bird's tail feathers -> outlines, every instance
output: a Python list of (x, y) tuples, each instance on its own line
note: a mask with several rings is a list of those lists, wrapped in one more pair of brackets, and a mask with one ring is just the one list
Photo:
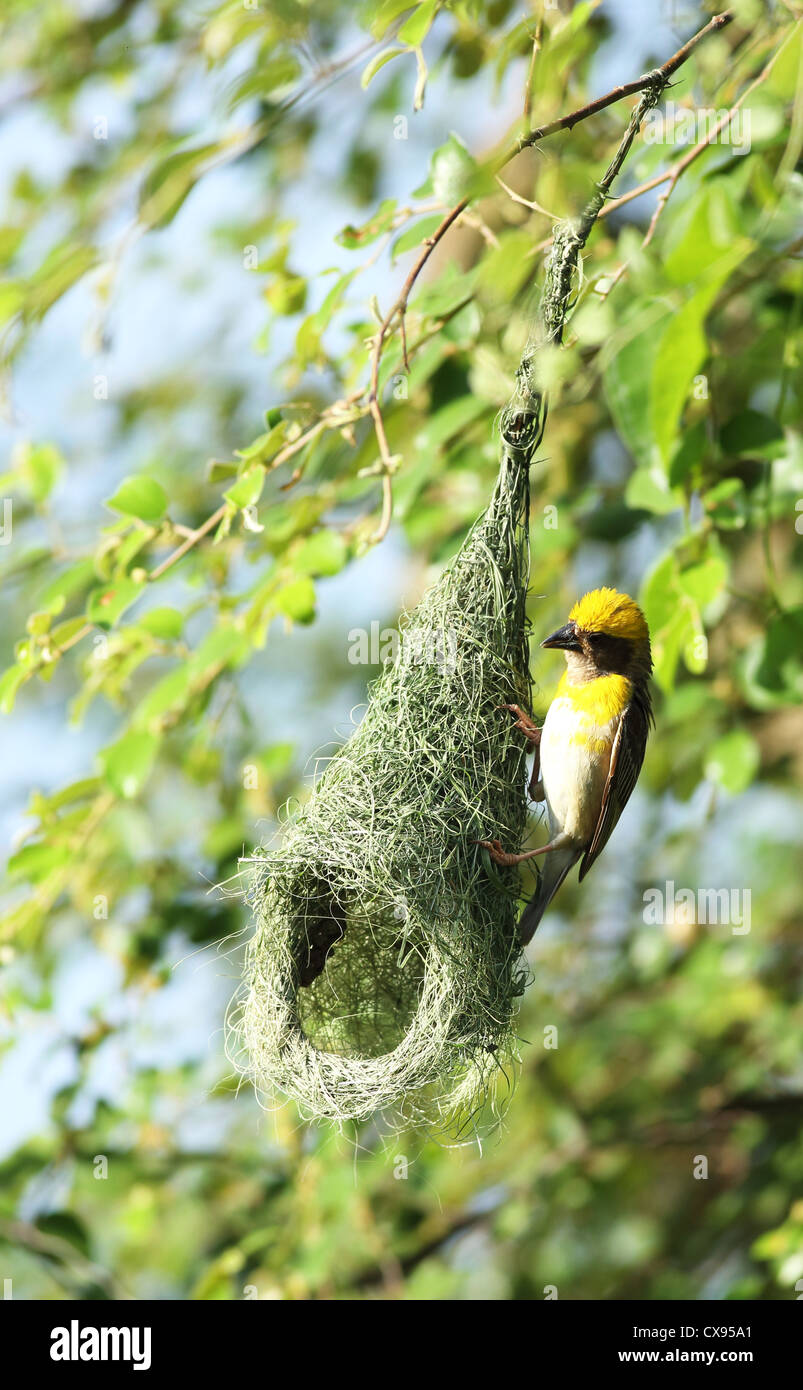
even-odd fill
[(582, 850), (571, 847), (551, 851), (544, 858), (538, 888), (524, 910), (519, 922), (519, 933), (521, 946), (527, 945), (539, 924), (546, 909), (572, 867), (581, 858)]

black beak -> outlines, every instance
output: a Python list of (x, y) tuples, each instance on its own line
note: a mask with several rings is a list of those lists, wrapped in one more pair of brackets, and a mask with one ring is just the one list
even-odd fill
[(571, 622), (552, 633), (548, 638), (541, 642), (541, 648), (553, 648), (580, 652), (582, 648), (577, 636), (577, 631), (575, 623)]

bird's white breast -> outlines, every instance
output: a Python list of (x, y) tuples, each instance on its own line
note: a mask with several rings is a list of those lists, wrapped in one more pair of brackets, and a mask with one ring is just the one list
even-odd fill
[(580, 845), (590, 844), (598, 821), (603, 793), (609, 771), (611, 752), (619, 717), (600, 725), (591, 714), (577, 709), (570, 699), (559, 697), (551, 703), (544, 723), (540, 747), (541, 773), (552, 834), (562, 830)]

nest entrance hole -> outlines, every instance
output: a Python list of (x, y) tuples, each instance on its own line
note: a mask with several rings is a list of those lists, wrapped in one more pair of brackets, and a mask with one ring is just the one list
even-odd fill
[(336, 898), (330, 891), (311, 896), (296, 921), (300, 986), (297, 995), (298, 1019), (304, 1035), (316, 1049), (345, 1056), (378, 1057), (394, 1050), (404, 1038), (419, 1008), (425, 968), (425, 950), (410, 935), (408, 914), (404, 904), (376, 905), (367, 910), (353, 900)]

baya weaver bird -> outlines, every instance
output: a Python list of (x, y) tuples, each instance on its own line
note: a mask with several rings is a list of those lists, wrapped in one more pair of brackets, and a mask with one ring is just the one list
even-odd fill
[(540, 644), (544, 648), (563, 649), (567, 665), (541, 729), (516, 705), (501, 706), (516, 715), (516, 726), (534, 747), (534, 765), (528, 793), (533, 800), (546, 803), (550, 838), (545, 846), (520, 853), (506, 853), (498, 840), (480, 841), (496, 863), (507, 867), (540, 855), (547, 855), (537, 890), (523, 912), (519, 925), (521, 944), (529, 942), (545, 910), (573, 865), (582, 858), (579, 875), (581, 881), (607, 842), (635, 786), (644, 758), (649, 728), (653, 720), (649, 684), (652, 667), (649, 631), (642, 611), (630, 597), (611, 588), (599, 588), (585, 595), (572, 607), (568, 622)]

